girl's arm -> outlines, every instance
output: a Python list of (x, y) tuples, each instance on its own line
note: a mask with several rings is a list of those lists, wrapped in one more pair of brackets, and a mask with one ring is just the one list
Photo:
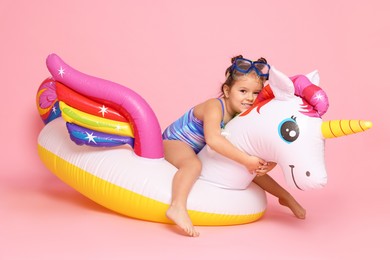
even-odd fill
[(219, 101), (215, 99), (207, 101), (204, 105), (203, 113), (203, 117), (205, 140), (208, 146), (215, 151), (220, 154), (245, 166), (251, 174), (254, 170), (258, 170), (259, 166), (266, 165), (266, 162), (258, 157), (249, 155), (235, 147), (234, 145), (221, 135), (221, 131), (220, 124), (222, 117), (222, 109), (221, 105)]

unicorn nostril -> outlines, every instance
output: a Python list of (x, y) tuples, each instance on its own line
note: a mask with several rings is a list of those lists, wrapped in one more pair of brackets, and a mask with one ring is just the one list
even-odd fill
[(310, 177), (311, 174), (310, 171), (306, 171), (306, 176), (309, 177)]

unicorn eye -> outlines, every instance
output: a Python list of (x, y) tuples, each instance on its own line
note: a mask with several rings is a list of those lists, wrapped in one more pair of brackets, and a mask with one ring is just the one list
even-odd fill
[(294, 142), (299, 136), (299, 127), (296, 121), (296, 118), (292, 116), (293, 117), (284, 120), (280, 123), (278, 128), (280, 137), (285, 141), (285, 142), (290, 143)]

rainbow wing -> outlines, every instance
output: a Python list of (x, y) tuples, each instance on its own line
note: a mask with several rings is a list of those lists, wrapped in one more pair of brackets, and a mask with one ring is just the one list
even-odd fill
[(110, 147), (128, 144), (134, 148), (134, 134), (133, 127), (127, 122), (126, 118), (114, 109), (99, 102), (93, 100), (74, 91), (63, 84), (51, 78), (47, 78), (42, 83), (38, 90), (36, 103), (43, 122), (47, 124), (61, 115), (65, 121), (71, 140), (80, 145), (85, 145), (101, 147)]
[(67, 128), (71, 138), (75, 143), (80, 145), (103, 146), (108, 147), (127, 144), (133, 147), (134, 152), (139, 156), (151, 159), (164, 158), (161, 130), (157, 117), (146, 101), (138, 94), (130, 89), (113, 82), (85, 74), (74, 69), (61, 60), (57, 55), (52, 54), (47, 57), (46, 63), (52, 77), (43, 81), (38, 90), (36, 101), (37, 107), (43, 121), (47, 124), (61, 115), (67, 123)]
[(134, 147), (134, 133), (132, 127), (121, 114), (114, 109), (99, 102), (95, 101), (76, 92), (67, 87), (63, 83), (56, 82), (56, 92), (58, 96), (59, 103), (59, 107), (62, 113), (62, 116), (67, 123), (67, 128), (71, 138), (78, 145), (83, 145), (109, 147), (128, 144)]

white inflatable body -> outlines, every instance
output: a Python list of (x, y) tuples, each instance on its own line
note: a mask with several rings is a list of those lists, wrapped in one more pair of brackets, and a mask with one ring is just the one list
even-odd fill
[[(149, 159), (137, 156), (130, 147), (126, 146), (111, 148), (106, 148), (83, 146), (79, 146), (71, 141), (64, 122), (62, 118), (57, 118), (43, 128), (38, 139), (39, 155), (46, 166), (63, 181), (90, 199), (114, 211), (127, 216), (150, 221), (170, 223), (165, 214), (171, 199), (171, 184), (176, 168), (163, 159)], [(203, 180), (198, 180), (193, 188), (188, 200), (188, 209), (195, 225), (231, 225), (251, 222), (260, 218), (266, 209), (266, 197), (263, 190), (253, 183), (244, 190), (232, 190), (220, 188)]]

